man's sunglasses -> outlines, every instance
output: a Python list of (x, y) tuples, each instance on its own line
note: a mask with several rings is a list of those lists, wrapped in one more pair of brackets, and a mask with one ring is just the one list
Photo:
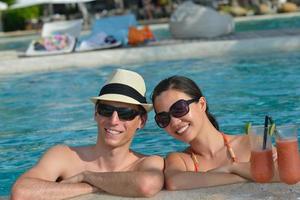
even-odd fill
[(127, 107), (115, 107), (110, 105), (99, 103), (98, 102), (97, 109), (97, 113), (102, 116), (107, 117), (111, 117), (114, 111), (115, 111), (118, 113), (118, 117), (122, 120), (130, 121), (134, 119), (136, 116), (144, 114), (145, 112), (139, 110), (135, 110)]
[(199, 100), (199, 98), (195, 98), (195, 99), (186, 100), (182, 99), (179, 100), (174, 103), (170, 108), (169, 112), (161, 112), (156, 114), (155, 116), (155, 120), (158, 126), (162, 128), (164, 128), (168, 126), (170, 122), (171, 118), (171, 116), (178, 118), (183, 116), (187, 114), (189, 111), (189, 105), (194, 102), (198, 102)]

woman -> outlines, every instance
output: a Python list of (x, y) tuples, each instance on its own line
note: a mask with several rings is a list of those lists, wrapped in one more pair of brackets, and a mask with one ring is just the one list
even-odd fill
[(250, 144), (247, 135), (228, 135), (220, 131), (217, 121), (209, 111), (207, 102), (201, 91), (194, 81), (182, 76), (173, 76), (160, 82), (155, 88), (152, 95), (152, 100), (155, 112), (155, 120), (159, 127), (164, 128), (166, 132), (175, 138), (191, 145), (183, 152), (175, 152), (168, 155), (165, 164), (165, 176), (166, 188), (169, 190), (189, 189), (210, 186), (228, 184), (247, 181), (250, 177), (249, 163), (250, 157)]

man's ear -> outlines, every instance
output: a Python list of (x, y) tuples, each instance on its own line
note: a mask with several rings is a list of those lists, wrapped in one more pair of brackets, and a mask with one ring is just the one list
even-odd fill
[(146, 124), (147, 118), (148, 118), (147, 114), (143, 114), (142, 116), (141, 114), (141, 118), (140, 116), (141, 120), (140, 127), (138, 127), (138, 129), (142, 129)]
[(95, 110), (94, 115), (94, 119), (96, 122), (97, 113)]

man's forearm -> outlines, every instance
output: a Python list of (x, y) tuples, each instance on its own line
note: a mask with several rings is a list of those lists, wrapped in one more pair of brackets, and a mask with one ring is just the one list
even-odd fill
[(117, 195), (135, 197), (148, 197), (152, 196), (161, 190), (163, 186), (164, 181), (164, 177), (162, 171), (137, 171), (133, 172), (107, 172), (103, 173), (89, 172), (84, 172), (84, 180), (90, 184), (95, 186), (109, 193)]
[(40, 200), (47, 200), (62, 199), (74, 197), (80, 195), (94, 192), (96, 189), (92, 186), (86, 183), (66, 184), (48, 181), (32, 178), (23, 178), (16, 183), (13, 188), (11, 198), (13, 200), (17, 200), (21, 199), (24, 200), (28, 199), (33, 200), (31, 199)]

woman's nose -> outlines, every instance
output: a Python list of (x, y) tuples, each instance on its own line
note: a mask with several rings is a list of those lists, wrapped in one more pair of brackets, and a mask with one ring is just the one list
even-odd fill
[(180, 124), (181, 120), (180, 118), (175, 118), (177, 117), (170, 116), (170, 126), (172, 127), (176, 127), (179, 122)]

